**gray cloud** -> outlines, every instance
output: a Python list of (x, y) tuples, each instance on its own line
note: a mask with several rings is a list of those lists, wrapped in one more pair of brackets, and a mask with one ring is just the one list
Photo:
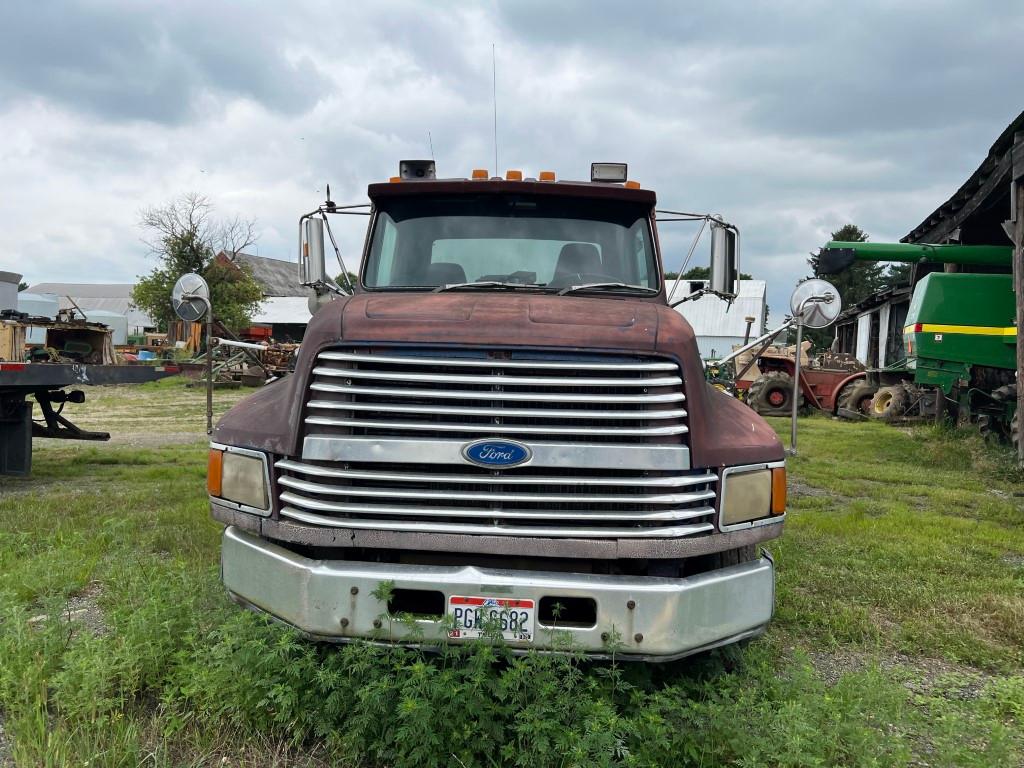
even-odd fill
[[(281, 39), (266, 34), (289, 26), (287, 15), (271, 30), (271, 20), (241, 6), (232, 14), (190, 4), (156, 6), (137, 3), (40, 3), (12, 3), (4, 10), (4, 23), (0, 31), (0, 82), (8, 98), (41, 97), (113, 120), (138, 120), (178, 124), (194, 118), (204, 91), (253, 99), (274, 110), (304, 110), (315, 103), (323, 84), (309, 60), (287, 60)], [(262, 29), (255, 21), (267, 22)]]

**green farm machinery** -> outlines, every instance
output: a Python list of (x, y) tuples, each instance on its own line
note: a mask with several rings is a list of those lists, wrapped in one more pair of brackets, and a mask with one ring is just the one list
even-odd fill
[(874, 418), (892, 422), (926, 418), (954, 417), (961, 423), (974, 422), (987, 438), (1009, 439), (1016, 434), (1016, 356), (1015, 297), (1010, 269), (1012, 254), (1011, 246), (890, 244), (830, 241), (819, 255), (819, 271), (825, 274), (839, 273), (857, 261), (895, 261), (919, 264), (956, 264), (973, 272), (930, 272), (915, 283), (903, 331), (904, 358), (889, 366), (868, 371), (865, 380), (847, 392), (839, 407), (840, 416)]

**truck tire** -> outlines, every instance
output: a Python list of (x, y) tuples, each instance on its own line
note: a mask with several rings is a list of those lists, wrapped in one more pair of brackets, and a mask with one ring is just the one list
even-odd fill
[[(761, 376), (752, 383), (747, 393), (746, 403), (760, 415), (789, 415), (792, 407), (792, 392), (793, 382), (792, 378), (788, 373), (780, 371), (774, 371)], [(803, 405), (804, 398), (801, 392), (798, 399), (798, 407)]]
[(863, 380), (853, 382), (853, 387), (844, 390), (839, 400), (838, 407), (840, 412), (844, 410), (857, 413), (865, 417), (869, 414), (870, 404), (877, 390), (874, 386)]
[(881, 387), (872, 398), (868, 415), (873, 419), (891, 423), (899, 420), (906, 412), (908, 397), (907, 392), (902, 385)]

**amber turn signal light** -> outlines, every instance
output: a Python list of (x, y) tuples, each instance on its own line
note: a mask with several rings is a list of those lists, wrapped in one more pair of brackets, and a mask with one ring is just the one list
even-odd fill
[(771, 469), (772, 475), (771, 512), (774, 515), (779, 515), (784, 513), (786, 509), (787, 495), (787, 486), (786, 471), (785, 466)]
[(222, 483), (223, 451), (215, 449), (210, 449), (208, 459), (207, 489), (209, 494), (217, 497), (221, 496)]

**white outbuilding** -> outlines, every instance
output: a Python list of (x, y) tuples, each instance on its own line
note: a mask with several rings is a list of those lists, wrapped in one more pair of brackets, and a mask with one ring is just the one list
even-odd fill
[[(739, 294), (730, 306), (726, 301), (713, 295), (705, 295), (693, 300), (682, 303), (675, 308), (691, 325), (696, 336), (700, 355), (705, 360), (719, 358), (731, 351), (734, 346), (742, 344), (750, 322), (750, 338), (756, 338), (766, 330), (768, 308), (766, 298), (766, 282), (762, 280), (741, 280), (739, 284)], [(706, 281), (696, 280), (684, 281), (680, 285), (676, 298), (706, 286)]]

